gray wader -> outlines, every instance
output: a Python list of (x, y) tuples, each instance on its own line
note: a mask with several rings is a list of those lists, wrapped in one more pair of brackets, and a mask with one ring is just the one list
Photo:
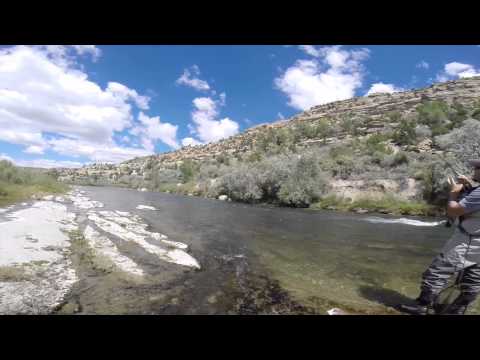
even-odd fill
[(480, 213), (475, 213), (464, 219), (458, 225), (454, 233), (442, 250), (441, 254), (436, 257), (422, 276), (421, 293), (417, 300), (422, 304), (431, 304), (442, 289), (443, 290), (447, 285), (448, 281), (452, 275), (463, 270), (460, 285), (461, 294), (453, 303), (449, 312), (455, 314), (464, 313), (468, 305), (472, 303), (480, 292)]

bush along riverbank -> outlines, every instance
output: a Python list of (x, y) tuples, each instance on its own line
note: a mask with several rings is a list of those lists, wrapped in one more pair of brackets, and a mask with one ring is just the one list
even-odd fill
[(467, 105), (437, 101), (425, 101), (408, 113), (390, 112), (373, 120), (367, 116), (343, 114), (337, 117), (323, 117), (309, 121), (293, 122), (289, 125), (267, 128), (257, 133), (254, 138), (245, 138), (246, 150), (235, 152), (219, 152), (200, 158), (187, 158), (166, 162), (155, 156), (130, 160), (117, 166), (97, 164), (86, 168), (59, 172), (61, 180), (70, 183), (90, 185), (111, 185), (219, 199), (256, 204), (272, 204), (280, 206), (347, 211), (360, 211), (422, 216), (443, 215), (448, 192), (447, 177), (453, 175), (453, 169), (466, 175), (472, 175), (467, 165), (468, 158), (478, 157), (477, 150), (480, 145), (480, 102)]
[(56, 180), (55, 176), (51, 174), (46, 170), (21, 168), (15, 166), (10, 162), (6, 160), (0, 160), (0, 207), (6, 206), (18, 202), (30, 199), (34, 196), (39, 197), (49, 194), (63, 193), (67, 191), (69, 186)]

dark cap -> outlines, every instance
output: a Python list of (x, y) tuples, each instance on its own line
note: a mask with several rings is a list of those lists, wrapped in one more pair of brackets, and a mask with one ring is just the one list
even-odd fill
[(474, 167), (475, 168), (480, 168), (480, 160), (476, 159), (474, 160), (470, 160), (469, 162), (470, 166)]

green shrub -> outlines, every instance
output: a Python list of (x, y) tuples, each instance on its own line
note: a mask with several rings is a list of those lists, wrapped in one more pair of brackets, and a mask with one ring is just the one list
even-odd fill
[(389, 140), (389, 136), (385, 134), (371, 134), (367, 139), (365, 143), (365, 149), (368, 154), (373, 155), (376, 153), (385, 154), (391, 154), (392, 150), (384, 143), (388, 138)]
[(409, 161), (406, 153), (402, 151), (398, 151), (394, 156), (393, 161), (391, 164), (392, 167), (397, 166), (404, 164), (408, 164)]
[(180, 171), (182, 175), (182, 179), (185, 184), (193, 179), (198, 169), (197, 165), (194, 161), (190, 159), (185, 159), (182, 163), (179, 168)]
[(416, 110), (418, 114), (418, 122), (429, 126), (433, 129), (433, 128), (437, 128), (444, 124), (448, 120), (449, 106), (445, 102), (441, 101), (427, 101), (417, 106)]
[[(230, 166), (230, 158), (228, 154), (224, 152), (216, 156), (216, 160), (220, 165), (223, 164), (228, 166), (229, 164)], [(193, 167), (192, 168), (193, 170)]]
[(453, 128), (461, 126), (464, 120), (468, 119), (468, 111), (464, 105), (456, 101), (454, 101), (450, 109), (449, 115), (449, 119), (451, 122), (451, 128)]
[(393, 134), (393, 139), (397, 144), (402, 145), (412, 145), (416, 143), (417, 136), (415, 131), (416, 125), (415, 121), (411, 120), (401, 119), (400, 124)]
[(326, 184), (326, 181), (320, 170), (316, 161), (313, 157), (306, 155), (308, 156), (302, 156), (295, 162), (291, 172), (286, 180), (282, 183), (278, 194), (278, 198), (281, 203), (287, 205), (300, 207), (304, 207), (308, 206), (319, 199)]

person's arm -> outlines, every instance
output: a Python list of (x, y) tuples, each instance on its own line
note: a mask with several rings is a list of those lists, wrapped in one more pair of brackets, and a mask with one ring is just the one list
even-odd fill
[(461, 216), (465, 214), (465, 208), (459, 203), (461, 202), (457, 202), (460, 191), (450, 191), (447, 209), (447, 216), (450, 218), (455, 218)]
[(447, 216), (453, 218), (464, 215), (472, 213), (480, 210), (480, 187), (477, 187), (466, 196), (459, 200), (459, 195), (462, 188), (462, 184), (455, 184), (454, 180), (449, 178), (449, 181), (451, 188), (447, 210)]

